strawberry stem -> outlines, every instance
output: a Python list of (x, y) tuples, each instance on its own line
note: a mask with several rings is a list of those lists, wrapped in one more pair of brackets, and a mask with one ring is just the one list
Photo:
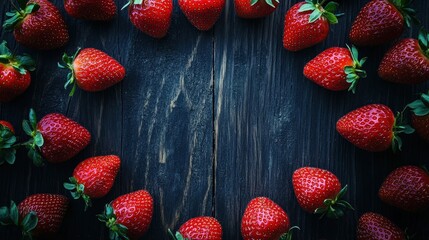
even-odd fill
[(348, 189), (348, 185), (345, 185), (338, 193), (336, 197), (333, 199), (325, 199), (324, 202), (324, 206), (322, 207), (317, 208), (314, 212), (314, 214), (321, 214), (320, 219), (321, 219), (325, 216), (332, 219), (337, 219), (343, 216), (344, 214), (344, 210), (354, 210), (354, 209), (347, 201), (343, 200), (342, 199)]
[(74, 61), (78, 55), (81, 49), (79, 47), (73, 56), (70, 56), (65, 53), (63, 54), (62, 58), (63, 64), (59, 63), (58, 62), (58, 67), (64, 69), (69, 69), (70, 71), (67, 76), (67, 81), (64, 86), (64, 89), (67, 89), (69, 85), (73, 85), (71, 92), (70, 91), (69, 96), (72, 97), (73, 96), (75, 92), (77, 87), (75, 73), (73, 65)]
[(285, 233), (278, 239), (281, 240), (292, 240), (293, 232), (293, 230), (301, 230), (298, 226), (294, 226), (290, 228), (287, 233)]
[(117, 219), (113, 208), (110, 204), (106, 204), (104, 212), (102, 214), (98, 214), (97, 216), (99, 220), (100, 221), (105, 223), (106, 227), (110, 229), (110, 233), (109, 236), (111, 240), (123, 239), (128, 240), (129, 240), (129, 237), (127, 236), (128, 228), (125, 226), (119, 223), (117, 223)]
[(368, 77), (367, 76), (367, 72), (361, 69), (367, 59), (366, 57), (359, 60), (359, 57), (357, 48), (356, 48), (353, 44), (351, 48), (348, 44), (347, 47), (353, 60), (353, 65), (351, 66), (346, 66), (344, 69), (345, 74), (346, 72), (347, 78), (347, 83), (350, 83), (349, 91), (352, 91), (353, 95), (356, 91), (356, 89), (359, 79)]
[(23, 146), (27, 148), (28, 150), (27, 156), (31, 159), (33, 160), (33, 164), (39, 167), (44, 165), (44, 160), (40, 153), (41, 149), (41, 148), (44, 144), (44, 140), (42, 135), (40, 131), (37, 130), (37, 118), (34, 110), (30, 108), (29, 116), (29, 120), (23, 120), (22, 125), (24, 131), (27, 135), (31, 137), (31, 139), (26, 142), (19, 144), (16, 145), (19, 146)]
[(171, 230), (169, 228), (168, 230), (168, 234), (172, 240), (189, 240), (186, 238), (184, 238), (180, 232), (176, 232), (176, 234), (173, 234)]
[(83, 184), (79, 184), (76, 178), (72, 177), (70, 177), (69, 180), (71, 182), (66, 182), (63, 184), (64, 188), (70, 191), (72, 197), (77, 200), (77, 199), (81, 198), (84, 200), (85, 206), (84, 211), (86, 211), (88, 207), (92, 207), (92, 203), (90, 197), (84, 193), (85, 187)]

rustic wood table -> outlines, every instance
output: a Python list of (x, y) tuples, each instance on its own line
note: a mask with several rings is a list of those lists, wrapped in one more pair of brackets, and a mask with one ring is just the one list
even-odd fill
[[(0, 29), (1, 36), (19, 53), (28, 52), (39, 62), (30, 89), (15, 102), (0, 105), (0, 118), (11, 121), (18, 129), (22, 120), (26, 118), (30, 107), (34, 108), (40, 117), (53, 112), (63, 113), (89, 129), (93, 137), (90, 145), (74, 159), (66, 163), (36, 168), (21, 151), (14, 166), (4, 165), (0, 167), (0, 205), (6, 205), (12, 199), (19, 202), (32, 193), (60, 193), (69, 195), (62, 185), (79, 161), (91, 156), (117, 154), (122, 158), (122, 166), (113, 189), (105, 198), (94, 201), (94, 207), (83, 213), (82, 201), (72, 202), (59, 239), (107, 239), (107, 232), (94, 216), (103, 210), (104, 205), (119, 195), (140, 189), (148, 189), (155, 199), (155, 211), (150, 230), (143, 239), (167, 239), (166, 229), (176, 229), (189, 218), (201, 215), (212, 215), (219, 219), (223, 227), (225, 240), (241, 239), (240, 230), (241, 217), (248, 202), (257, 195), (270, 197), (287, 211), (292, 223), (301, 227), (295, 239), (354, 239), (357, 219), (363, 212), (372, 211), (388, 216), (401, 227), (417, 234), (416, 239), (429, 239), (429, 213), (409, 214), (383, 204), (377, 196), (379, 186), (390, 171), (399, 165), (428, 163), (429, 147), (416, 136), (406, 137), (403, 152), (395, 154), (388, 152), (374, 154), (359, 150), (344, 140), (335, 130), (335, 123), (343, 115), (351, 110), (369, 103), (384, 103), (397, 111), (428, 89), (428, 85), (404, 86), (383, 82), (376, 74), (378, 63), (389, 46), (361, 49), (361, 55), (369, 57), (366, 67), (370, 77), (360, 82), (356, 95), (345, 92), (331, 92), (319, 87), (303, 77), (302, 70), (305, 63), (327, 47), (345, 45), (349, 28), (358, 11), (367, 1), (344, 1), (341, 10), (347, 14), (332, 29), (327, 42), (294, 54), (284, 50), (282, 44), (284, 13), (295, 1), (282, 1), (280, 7), (272, 16), (258, 20), (244, 20), (235, 16), (232, 0), (228, 1), (224, 13), (212, 31), (200, 32), (190, 25), (176, 4), (171, 28), (167, 38), (155, 40), (138, 31), (128, 20), (127, 11), (121, 11), (112, 22), (98, 23), (75, 20), (65, 14), (61, 0), (54, 0), (68, 23), (71, 39), (66, 49), (48, 52), (31, 51), (16, 44), (11, 34)], [(350, 190), (346, 197), (356, 208), (356, 212), (350, 212), (341, 220), (320, 220), (315, 216), (305, 213), (299, 206), (293, 193), (291, 178), (293, 171), (302, 166), (314, 166), (327, 169), (338, 175), (343, 184), (349, 184)], [(71, 54), (78, 47), (93, 47), (103, 50), (121, 62), (127, 69), (126, 79), (120, 84), (100, 93), (77, 92), (72, 99), (64, 88), (66, 71), (58, 69), (56, 65), (65, 50)], [(425, 26), (429, 28), (429, 2), (421, 0), (414, 3)], [(18, 239), (19, 233), (11, 230), (0, 229), (0, 240)], [(6, 11), (12, 8), (7, 0), (0, 4), (0, 21), (4, 21)], [(416, 36), (418, 29), (404, 34)], [(117, 5), (124, 5), (126, 0), (120, 0)], [(17, 135), (24, 137), (23, 131), (19, 130)]]

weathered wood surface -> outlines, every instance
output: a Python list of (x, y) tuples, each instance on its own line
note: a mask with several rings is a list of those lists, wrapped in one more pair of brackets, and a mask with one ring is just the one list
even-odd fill
[[(376, 76), (376, 68), (386, 47), (362, 50), (362, 54), (370, 57), (367, 66), (369, 77), (361, 82), (357, 94), (328, 92), (302, 77), (302, 68), (306, 62), (327, 47), (344, 45), (349, 27), (358, 10), (366, 1), (347, 2), (341, 7), (346, 15), (337, 26), (333, 27), (328, 40), (316, 47), (297, 53), (286, 52), (281, 45), (284, 13), (296, 1), (284, 1), (272, 16), (259, 20), (243, 20), (235, 16), (232, 1), (228, 1), (225, 11), (214, 30), (200, 33), (188, 23), (176, 4), (172, 26), (168, 36), (162, 40), (151, 39), (132, 27), (124, 10), (111, 22), (102, 24), (75, 20), (64, 14), (61, 0), (56, 0), (69, 26), (72, 38), (66, 49), (44, 53), (24, 49), (16, 44), (10, 34), (0, 30), (1, 38), (7, 40), (14, 50), (31, 53), (39, 64), (30, 89), (17, 101), (0, 105), (0, 118), (10, 120), (18, 129), (30, 106), (34, 107), (40, 117), (50, 112), (60, 112), (76, 120), (89, 129), (93, 137), (90, 146), (72, 161), (59, 165), (48, 165), (42, 168), (34, 168), (21, 151), (15, 166), (0, 166), (0, 205), (6, 205), (11, 198), (19, 202), (29, 194), (45, 192), (67, 194), (61, 185), (72, 172), (77, 162), (91, 156), (107, 154), (119, 154), (123, 162), (116, 184), (108, 196), (95, 202), (94, 207), (84, 213), (80, 202), (73, 202), (61, 233), (61, 239), (106, 239), (107, 235), (103, 227), (95, 218), (95, 214), (101, 212), (104, 204), (123, 193), (144, 188), (151, 192), (156, 202), (154, 218), (149, 233), (142, 239), (167, 239), (165, 232), (169, 228), (176, 229), (189, 218), (201, 215), (214, 215), (221, 221), (224, 229), (224, 239), (240, 239), (240, 220), (249, 199), (258, 196), (268, 196), (281, 205), (288, 213), (293, 224), (302, 227), (295, 239), (354, 239), (356, 219), (365, 211), (375, 211), (390, 217), (399, 225), (417, 233), (416, 239), (428, 239), (429, 234), (427, 213), (417, 216), (403, 213), (381, 203), (377, 196), (378, 187), (389, 172), (399, 165), (427, 163), (428, 149), (416, 136), (408, 137), (403, 152), (398, 154), (386, 153), (373, 154), (358, 150), (341, 138), (335, 131), (335, 121), (348, 111), (368, 103), (385, 103), (397, 111), (415, 98), (417, 93), (427, 90), (428, 85), (409, 87), (390, 84), (382, 81)], [(316, 166), (331, 170), (351, 189), (347, 197), (357, 210), (348, 214), (342, 221), (319, 220), (300, 209), (293, 194), (291, 179), (293, 171), (302, 166)], [(79, 46), (100, 48), (120, 61), (127, 69), (127, 76), (123, 83), (101, 93), (87, 93), (79, 91), (71, 100), (63, 88), (65, 72), (55, 67), (63, 51), (72, 52)], [(18, 232), (0, 229), (0, 239), (18, 239)], [(416, 1), (415, 6), (422, 12), (427, 12), (429, 5), (428, 1)], [(0, 22), (11, 5), (7, 2), (0, 4)], [(425, 26), (429, 26), (429, 18), (421, 14)], [(117, 1), (120, 6), (126, 1)], [(17, 134), (24, 136), (21, 130)]]

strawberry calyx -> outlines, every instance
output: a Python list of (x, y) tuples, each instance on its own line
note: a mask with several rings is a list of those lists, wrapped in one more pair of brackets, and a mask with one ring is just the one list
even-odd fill
[(325, 199), (323, 203), (325, 205), (324, 206), (317, 208), (314, 212), (314, 214), (321, 214), (320, 219), (321, 219), (326, 216), (327, 217), (333, 219), (338, 219), (344, 215), (344, 211), (347, 210), (354, 210), (350, 203), (342, 199), (347, 191), (348, 189), (348, 185), (345, 185), (338, 193), (334, 199)]
[(12, 31), (23, 22), (26, 17), (31, 14), (36, 12), (40, 9), (40, 5), (36, 3), (29, 3), (28, 4), (29, 0), (18, 0), (19, 7), (13, 5), (15, 9), (13, 11), (9, 12), (6, 13), (7, 19), (5, 20), (3, 24), (3, 28), (7, 31)]
[(143, 0), (130, 0), (120, 9), (123, 10), (131, 5), (139, 5), (143, 3)]
[(425, 116), (429, 114), (429, 93), (427, 94), (423, 93), (422, 95), (421, 93), (420, 99), (416, 100), (413, 102), (407, 105), (416, 116)]
[(176, 234), (173, 234), (171, 230), (169, 229), (168, 228), (168, 233), (172, 240), (189, 240), (186, 238), (184, 238), (180, 232), (176, 232)]
[(418, 38), (419, 44), (422, 50), (424, 55), (428, 58), (429, 58), (429, 33), (423, 28), (421, 28)]
[(312, 11), (312, 12), (309, 17), (309, 23), (312, 23), (316, 21), (322, 17), (326, 18), (330, 24), (336, 24), (338, 23), (338, 19), (337, 17), (344, 15), (342, 14), (334, 14), (338, 8), (339, 4), (335, 2), (331, 2), (327, 3), (323, 8), (323, 5), (326, 0), (321, 1), (319, 4), (319, 0), (305, 0), (305, 3), (300, 7), (299, 12), (303, 12)]
[(90, 197), (84, 193), (85, 186), (83, 184), (79, 184), (76, 178), (72, 177), (70, 177), (69, 180), (71, 182), (66, 182), (63, 184), (64, 188), (70, 191), (72, 197), (77, 200), (77, 199), (81, 198), (83, 199), (85, 203), (85, 207), (84, 211), (86, 211), (88, 207), (92, 207), (92, 203)]
[[(259, 1), (263, 1), (268, 5), (271, 7), (276, 8), (276, 7), (273, 2), (273, 0), (251, 0), (250, 1), (251, 6), (252, 6), (256, 5)], [(277, 3), (279, 3), (279, 0), (274, 0)]]
[(69, 69), (70, 71), (67, 76), (67, 81), (64, 86), (64, 89), (67, 89), (69, 85), (73, 85), (71, 92), (69, 94), (70, 97), (74, 95), (77, 86), (76, 84), (75, 73), (73, 65), (73, 63), (75, 59), (78, 55), (81, 49), (82, 48), (78, 48), (74, 55), (70, 56), (65, 53), (63, 54), (62, 59), (63, 63), (58, 63), (58, 67), (64, 69)]
[(44, 165), (44, 160), (40, 153), (40, 148), (44, 145), (44, 141), (43, 137), (41, 133), (37, 128), (37, 118), (34, 110), (30, 108), (29, 116), (29, 120), (23, 120), (22, 125), (24, 131), (27, 135), (31, 137), (31, 139), (26, 142), (22, 143), (16, 146), (25, 146), (28, 150), (27, 156), (31, 159), (32, 159), (34, 165), (39, 167)]
[(32, 232), (36, 227), (38, 223), (38, 218), (36, 213), (32, 211), (27, 214), (22, 220), (19, 224), (19, 214), (17, 206), (14, 201), (11, 201), (10, 207), (4, 206), (0, 208), (0, 225), (6, 226), (8, 225), (12, 225), (16, 226), (20, 228), (23, 236), (23, 239), (29, 239), (29, 240), (33, 239), (32, 236)]
[(16, 146), (14, 145), (16, 142), (16, 137), (12, 130), (5, 126), (0, 124), (0, 165), (4, 164), (5, 162), (11, 165), (15, 163), (16, 157)]
[(348, 44), (347, 47), (350, 52), (351, 56), (353, 60), (353, 65), (351, 66), (345, 66), (344, 70), (347, 76), (347, 80), (346, 81), (351, 84), (348, 90), (348, 91), (352, 91), (352, 93), (356, 93), (357, 82), (358, 84), (359, 79), (368, 77), (366, 71), (361, 69), (367, 59), (367, 57), (365, 57), (359, 60), (359, 57), (357, 48), (353, 45), (350, 47)]
[(105, 223), (107, 228), (110, 230), (109, 237), (112, 240), (118, 240), (122, 239), (129, 240), (129, 237), (127, 236), (128, 228), (125, 226), (119, 223), (117, 223), (117, 219), (113, 208), (110, 204), (106, 204), (104, 212), (102, 214), (98, 214), (97, 216), (99, 220), (100, 221)]
[(410, 28), (412, 27), (412, 24), (419, 25), (420, 23), (416, 16), (416, 11), (413, 9), (409, 7), (413, 0), (390, 0), (388, 1), (396, 7), (396, 8), (401, 14), (402, 15), (407, 26)]
[(298, 226), (294, 226), (290, 228), (287, 233), (284, 233), (284, 234), (280, 236), (279, 240), (292, 240), (293, 232), (293, 230), (298, 229), (296, 230), (301, 230)]
[(403, 133), (404, 134), (411, 134), (415, 132), (415, 129), (410, 126), (411, 125), (406, 124), (403, 118), (403, 113), (399, 112), (396, 117), (394, 123), (392, 131), (393, 131), (392, 148), (393, 152), (396, 152), (397, 150), (401, 151), (403, 143), (401, 138), (399, 135)]
[(11, 52), (11, 50), (7, 47), (7, 43), (6, 41), (2, 41), (0, 45), (0, 64), (3, 64), (11, 67), (17, 71), (22, 75), (24, 75), (29, 71), (34, 71), (35, 69), (35, 62), (29, 55), (25, 54), (21, 56), (15, 55)]

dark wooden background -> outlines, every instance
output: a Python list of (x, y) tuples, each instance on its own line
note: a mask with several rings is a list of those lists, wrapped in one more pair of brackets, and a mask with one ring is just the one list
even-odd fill
[[(377, 196), (377, 191), (385, 176), (397, 166), (428, 163), (429, 147), (415, 136), (406, 137), (403, 153), (394, 154), (390, 152), (373, 154), (356, 149), (337, 134), (335, 124), (340, 117), (351, 110), (369, 103), (384, 103), (397, 111), (416, 98), (418, 93), (427, 90), (428, 85), (404, 86), (384, 82), (377, 77), (376, 70), (382, 56), (389, 46), (361, 50), (362, 54), (369, 57), (366, 67), (370, 76), (361, 82), (356, 95), (345, 92), (331, 92), (317, 86), (303, 77), (302, 70), (305, 63), (327, 47), (344, 46), (351, 23), (359, 10), (367, 1), (345, 1), (341, 8), (346, 14), (332, 30), (327, 42), (294, 54), (283, 49), (282, 40), (284, 13), (297, 1), (283, 1), (272, 16), (258, 20), (244, 20), (235, 16), (232, 0), (228, 1), (224, 13), (212, 31), (200, 32), (190, 25), (176, 4), (171, 28), (167, 38), (160, 40), (151, 39), (133, 27), (127, 17), (127, 11), (123, 11), (110, 23), (97, 23), (75, 20), (65, 14), (61, 0), (54, 0), (68, 23), (71, 39), (66, 48), (49, 52), (35, 52), (17, 45), (10, 34), (0, 29), (0, 35), (19, 53), (28, 52), (39, 62), (31, 86), (22, 97), (12, 103), (0, 105), (0, 118), (11, 121), (17, 129), (31, 106), (37, 111), (39, 118), (51, 112), (60, 112), (77, 121), (89, 129), (93, 137), (90, 146), (74, 159), (64, 164), (35, 168), (21, 151), (14, 166), (0, 166), (0, 205), (5, 205), (12, 199), (19, 202), (32, 193), (68, 193), (61, 187), (78, 162), (90, 156), (116, 154), (122, 158), (122, 166), (115, 185), (107, 197), (94, 202), (94, 207), (84, 213), (81, 201), (73, 202), (64, 223), (60, 239), (107, 239), (107, 232), (94, 216), (103, 210), (103, 205), (118, 196), (139, 189), (148, 189), (155, 199), (155, 212), (150, 230), (143, 239), (167, 239), (166, 232), (168, 228), (176, 229), (189, 218), (201, 215), (212, 215), (219, 219), (223, 227), (225, 239), (240, 239), (240, 220), (247, 204), (253, 197), (266, 196), (271, 198), (286, 210), (293, 224), (302, 227), (294, 239), (354, 239), (357, 219), (363, 212), (372, 211), (384, 214), (394, 220), (399, 226), (417, 234), (416, 239), (429, 239), (429, 216), (427, 212), (415, 215), (405, 213), (381, 203)], [(356, 212), (348, 212), (347, 216), (339, 221), (323, 220), (306, 213), (298, 206), (291, 184), (293, 170), (303, 166), (313, 166), (327, 169), (336, 174), (344, 184), (349, 184), (350, 190), (346, 198), (356, 207)], [(78, 47), (93, 47), (103, 50), (121, 62), (127, 69), (126, 79), (120, 84), (101, 93), (87, 93), (79, 90), (72, 99), (63, 88), (66, 72), (55, 67), (64, 51), (71, 53)], [(425, 26), (429, 28), (429, 2), (421, 0), (414, 3)], [(19, 233), (10, 230), (0, 229), (0, 239), (18, 239)], [(11, 6), (7, 0), (0, 3), (0, 22)], [(404, 36), (417, 35), (415, 30), (406, 32)], [(125, 0), (117, 1), (119, 6), (125, 5)], [(18, 135), (24, 137), (23, 131), (18, 129)]]

